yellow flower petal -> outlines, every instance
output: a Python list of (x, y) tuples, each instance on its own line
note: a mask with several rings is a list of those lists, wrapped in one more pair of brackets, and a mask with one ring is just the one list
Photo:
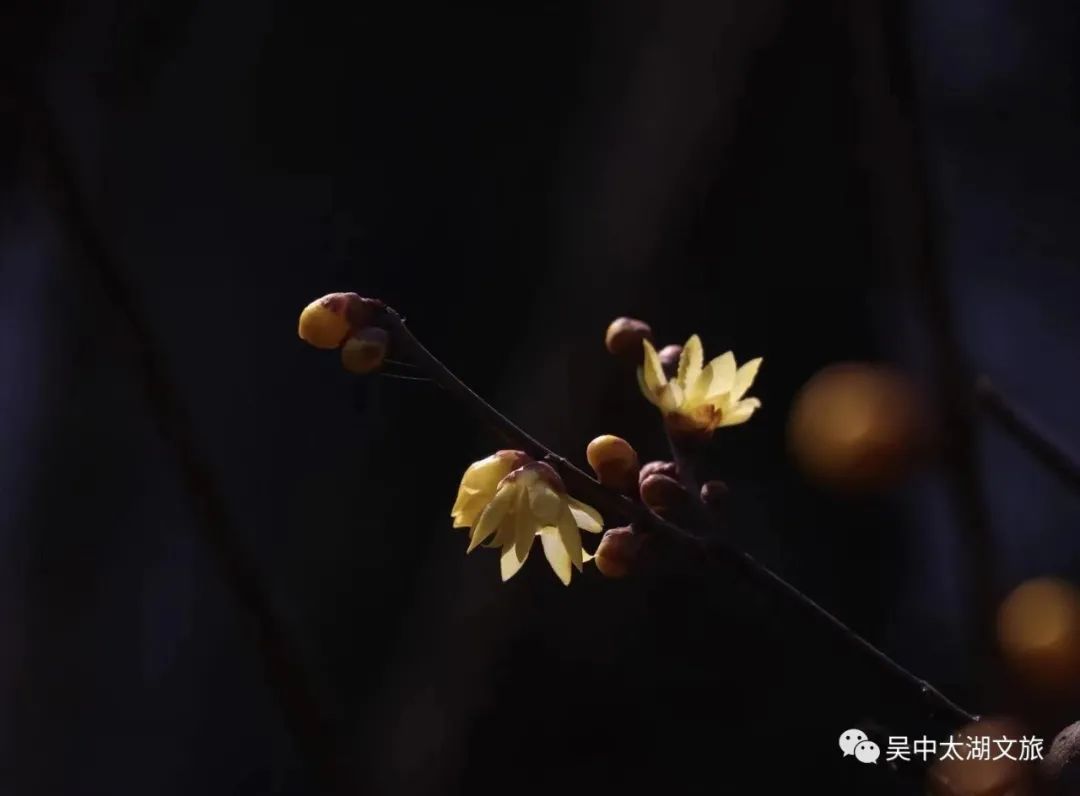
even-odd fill
[(456, 506), (457, 510), (453, 515), (453, 528), (462, 528), (471, 527), (475, 524), (484, 508), (493, 499), (493, 495), (480, 493), (469, 496), (461, 502), (460, 506)]
[[(513, 546), (515, 537), (516, 525), (512, 513), (508, 513), (499, 526), (494, 536), (491, 541), (490, 546), (502, 549), (508, 545)], [(511, 501), (511, 509), (513, 504)]]
[(570, 557), (556, 529), (552, 527), (546, 527), (540, 534), (542, 546), (546, 557), (553, 570), (565, 586), (570, 584), (572, 575), (571, 562)]
[(474, 525), (485, 505), (494, 498), (499, 483), (513, 468), (516, 463), (513, 458), (505, 455), (493, 454), (470, 465), (464, 473), (460, 483), (457, 496), (451, 514), (454, 520), (454, 527), (469, 527)]
[(603, 529), (603, 519), (601, 514), (594, 508), (572, 497), (567, 496), (567, 503), (577, 526), (583, 530), (593, 533), (600, 533)]
[(658, 407), (665, 412), (672, 412), (676, 411), (683, 405), (684, 399), (684, 393), (680, 385), (676, 382), (670, 382), (660, 388), (659, 402)]
[(583, 565), (583, 559), (580, 533), (573, 515), (568, 506), (564, 506), (559, 518), (558, 533), (561, 542), (569, 556), (570, 560), (580, 572)]
[(692, 407), (702, 402), (705, 398), (712, 383), (714, 370), (712, 361), (702, 369), (697, 378), (686, 386), (684, 401), (687, 406)]
[(760, 401), (755, 398), (750, 398), (739, 402), (729, 411), (724, 413), (719, 426), (731, 426), (740, 424), (746, 422), (761, 405)]
[(643, 375), (644, 384), (647, 392), (659, 397), (660, 389), (668, 382), (658, 355), (651, 342), (646, 339), (643, 343), (644, 354)]
[(639, 388), (646, 399), (651, 403), (658, 406), (658, 399), (649, 388), (644, 377), (644, 368), (640, 365), (637, 369), (637, 376)]
[(516, 554), (514, 544), (503, 548), (500, 560), (501, 577), (504, 582), (510, 579), (520, 570), (521, 566), (525, 563), (525, 559), (519, 559)]
[(732, 401), (737, 401), (743, 397), (753, 382), (756, 377), (762, 362), (762, 358), (756, 358), (745, 363), (739, 368), (736, 374), (730, 396)]
[(557, 521), (562, 505), (562, 498), (548, 483), (538, 479), (528, 486), (529, 507), (532, 513), (542, 525), (552, 525)]
[(680, 355), (678, 366), (677, 381), (684, 390), (693, 385), (701, 374), (704, 354), (702, 343), (697, 334), (691, 336), (684, 346)]
[(479, 490), (462, 484), (460, 488), (453, 507), (451, 510), (451, 516), (459, 514), (467, 501), (479, 494)]
[(527, 558), (528, 553), (540, 524), (529, 508), (528, 489), (521, 489), (514, 509), (514, 547), (516, 551), (517, 558), (523, 562)]
[(471, 552), (489, 536), (494, 533), (506, 519), (516, 497), (515, 491), (511, 484), (500, 488), (492, 500), (482, 511), (470, 535), (470, 543), (466, 553)]
[(734, 383), (736, 374), (736, 361), (732, 352), (728, 351), (710, 362), (711, 370), (711, 377), (710, 382), (705, 391), (704, 399), (711, 399), (719, 395), (725, 394), (730, 392)]

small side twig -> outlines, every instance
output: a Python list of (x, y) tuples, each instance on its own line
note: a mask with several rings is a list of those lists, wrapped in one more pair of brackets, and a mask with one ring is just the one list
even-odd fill
[(980, 408), (995, 421), (1038, 461), (1069, 487), (1080, 492), (1080, 459), (1064, 448), (1025, 411), (993, 385), (988, 377), (980, 375), (975, 384), (975, 392)]
[(958, 724), (973, 722), (977, 717), (955, 703), (926, 681), (913, 674), (801, 591), (747, 553), (735, 547), (722, 538), (704, 539), (658, 516), (642, 505), (602, 485), (570, 462), (541, 443), (488, 403), (463, 382), (421, 343), (406, 326), (401, 316), (389, 307), (382, 307), (376, 322), (391, 333), (401, 352), (412, 358), (414, 364), (504, 438), (538, 460), (546, 460), (558, 469), (569, 491), (594, 506), (607, 517), (617, 516), (648, 532), (657, 534), (695, 554), (730, 566), (767, 591), (776, 595), (812, 619), (818, 621), (855, 650), (866, 657), (909, 691), (912, 699), (922, 700), (935, 712)]
[(669, 446), (678, 474), (678, 480), (688, 493), (692, 508), (702, 531), (713, 533), (717, 530), (716, 518), (702, 500), (700, 483), (695, 472), (695, 460), (691, 453), (668, 430), (667, 437)]

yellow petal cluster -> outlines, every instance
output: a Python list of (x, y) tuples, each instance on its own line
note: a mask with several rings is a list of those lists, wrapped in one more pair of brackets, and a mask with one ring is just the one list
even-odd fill
[(745, 423), (762, 404), (758, 399), (744, 397), (756, 377), (763, 359), (755, 358), (738, 367), (733, 353), (729, 351), (705, 364), (701, 339), (695, 333), (683, 347), (675, 377), (668, 380), (656, 350), (648, 340), (643, 340), (644, 362), (638, 369), (639, 385), (644, 396), (662, 412), (668, 420), (678, 427), (710, 432), (720, 427)]
[(559, 475), (547, 464), (534, 461), (521, 451), (501, 451), (470, 465), (463, 476), (451, 514), (455, 528), (470, 528), (469, 553), (482, 544), (499, 549), (501, 574), (504, 582), (515, 575), (527, 559), (535, 539), (539, 537), (546, 559), (562, 582), (569, 585), (574, 567), (580, 572), (585, 561), (591, 558), (582, 548), (580, 530), (596, 533), (602, 532), (603, 519), (595, 509), (567, 495)]
[(471, 528), (476, 522), (483, 510), (495, 497), (499, 483), (514, 470), (532, 460), (525, 452), (510, 450), (502, 450), (471, 464), (466, 470), (461, 480), (456, 500), (451, 512), (454, 528)]

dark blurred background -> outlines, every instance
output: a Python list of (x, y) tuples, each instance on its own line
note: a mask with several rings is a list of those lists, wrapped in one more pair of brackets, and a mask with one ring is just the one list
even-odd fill
[[(700, 332), (709, 355), (764, 356), (754, 420), (717, 436), (709, 466), (733, 488), (731, 536), (887, 652), (978, 714), (1011, 707), (977, 652), (963, 516), (947, 473), (934, 466), (877, 498), (843, 499), (806, 482), (784, 445), (788, 411), (800, 386), (823, 365), (843, 359), (887, 359), (933, 386), (942, 351), (913, 258), (942, 275), (961, 353), (1074, 447), (1080, 446), (1077, 355), (1080, 270), (1077, 44), (1080, 6), (1062, 2), (700, 0), (427, 6), (185, 0), (19, 1), (4, 14), (4, 164), (0, 214), (0, 695), (0, 793), (16, 796), (106, 794), (313, 794), (321, 788), (297, 752), (261, 665), (253, 626), (196, 528), (201, 521), (139, 383), (143, 346), (97, 276), (42, 175), (39, 130), (25, 118), (27, 85), (51, 113), (92, 218), (137, 300), (226, 500), (228, 514), (315, 682), (352, 792), (382, 794), (651, 792), (674, 793), (922, 793), (917, 765), (893, 772), (840, 759), (838, 734), (870, 722), (910, 737), (950, 730), (889, 677), (724, 568), (610, 582), (591, 570), (564, 589), (537, 555), (506, 585), (487, 550), (469, 555), (447, 516), (463, 469), (502, 444), (430, 384), (352, 375), (296, 338), (298, 312), (321, 294), (345, 289), (386, 299), (453, 370), (546, 443), (583, 465), (585, 443), (601, 432), (629, 437), (646, 459), (666, 452), (653, 410), (603, 349), (603, 331), (616, 314), (645, 317), (665, 344)], [(1034, 575), (1080, 576), (1080, 503), (1003, 434), (980, 421), (975, 451), (997, 560), (994, 599)]]

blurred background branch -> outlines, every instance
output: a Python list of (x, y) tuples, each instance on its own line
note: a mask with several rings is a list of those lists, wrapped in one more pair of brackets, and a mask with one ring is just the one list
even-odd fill
[(966, 558), (972, 632), (972, 661), (980, 670), (978, 692), (985, 693), (990, 672), (986, 669), (995, 650), (993, 622), (996, 608), (996, 576), (995, 549), (979, 463), (980, 455), (972, 391), (973, 375), (958, 338), (955, 316), (941, 261), (944, 244), (941, 210), (929, 185), (928, 165), (922, 142), (922, 120), (904, 3), (887, 3), (880, 0), (851, 0), (847, 5), (852, 47), (858, 61), (858, 86), (864, 134), (864, 162), (875, 203), (876, 254), (900, 287), (911, 291), (926, 331), (926, 346), (939, 429), (940, 448), (951, 489), (953, 509)]
[(154, 414), (159, 432), (172, 448), (190, 501), (199, 517), (198, 530), (216, 558), (231, 595), (252, 619), (266, 679), (273, 689), (298, 751), (308, 762), (324, 793), (346, 792), (338, 770), (336, 742), (316, 692), (315, 682), (307, 671), (302, 650), (295, 643), (259, 572), (232, 521), (225, 496), (211, 464), (200, 449), (188, 410), (172, 380), (168, 361), (152, 330), (143, 301), (125, 280), (125, 271), (114, 258), (81, 189), (76, 168), (54, 114), (35, 87), (20, 81), (21, 75), (0, 75), (0, 83), (13, 117), (23, 124), (33, 169), (61, 225), (61, 232), (74, 252), (71, 259), (91, 269), (117, 313), (127, 325), (136, 346), (145, 397)]
[(1022, 445), (1031, 455), (1065, 484), (1075, 490), (1080, 490), (1080, 461), (1058, 441), (1059, 437), (1051, 432), (996, 387), (987, 376), (980, 376), (976, 382), (975, 392), (980, 405), (984, 411)]

